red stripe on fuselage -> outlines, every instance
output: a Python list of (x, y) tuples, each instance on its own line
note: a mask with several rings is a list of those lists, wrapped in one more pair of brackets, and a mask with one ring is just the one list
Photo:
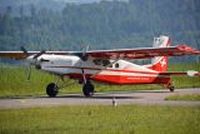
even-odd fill
[[(128, 76), (112, 75), (100, 75), (102, 74), (98, 75), (99, 74), (92, 76), (94, 75), (91, 75), (87, 74), (86, 77), (87, 78), (97, 81), (106, 83), (117, 84), (165, 84), (169, 83), (170, 79), (170, 77), (161, 77), (157, 76), (159, 77), (142, 76)], [(77, 79), (82, 79), (82, 74), (69, 74), (65, 76), (69, 76), (70, 78)]]
[[(68, 68), (81, 69), (92, 70), (107, 71), (118, 73), (118, 75), (113, 75), (108, 73), (106, 74), (102, 73), (92, 74), (85, 74), (86, 78), (101, 82), (115, 84), (165, 84), (169, 83), (170, 79), (169, 75), (159, 75), (159, 72), (153, 72), (141, 71), (125, 70), (109, 69), (105, 69), (88, 67), (84, 67), (66, 66), (48, 66), (51, 68)], [(65, 76), (69, 76), (70, 78), (77, 79), (82, 79), (82, 74), (76, 73), (71, 73), (69, 74), (65, 74)], [(130, 73), (130, 75), (120, 75), (120, 73)], [(133, 73), (136, 73), (134, 76)]]

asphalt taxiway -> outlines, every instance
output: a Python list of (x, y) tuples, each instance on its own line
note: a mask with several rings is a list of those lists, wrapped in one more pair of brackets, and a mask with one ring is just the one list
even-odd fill
[(24, 98), (17, 97), (19, 98), (1, 98), (0, 101), (0, 109), (19, 108), (41, 107), (48, 106), (53, 106), (74, 105), (114, 105), (112, 104), (119, 105), (129, 104), (150, 105), (170, 105), (179, 106), (177, 105), (186, 106), (200, 106), (200, 101), (167, 101), (164, 99), (168, 96), (172, 95), (195, 94), (200, 94), (200, 88), (191, 88), (189, 89), (177, 89), (173, 92), (171, 92), (165, 89), (161, 90), (147, 90), (131, 91), (111, 92), (101, 93), (97, 93), (92, 97), (88, 98), (84, 97), (81, 93), (79, 94), (73, 94), (59, 95), (55, 98), (50, 98), (46, 96), (22, 97)]

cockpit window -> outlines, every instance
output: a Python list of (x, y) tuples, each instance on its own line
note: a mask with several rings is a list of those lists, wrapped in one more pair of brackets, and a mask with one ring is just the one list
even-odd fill
[(95, 65), (107, 66), (112, 63), (108, 60), (102, 59), (94, 59), (93, 62)]
[(93, 61), (95, 65), (101, 65), (101, 60), (100, 59), (97, 59), (93, 60)]

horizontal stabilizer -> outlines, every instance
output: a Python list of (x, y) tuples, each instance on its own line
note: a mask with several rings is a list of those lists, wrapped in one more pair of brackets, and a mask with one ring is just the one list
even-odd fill
[(192, 77), (196, 76), (200, 76), (200, 72), (192, 70), (187, 70), (189, 71), (174, 71), (164, 72), (160, 72), (159, 75), (165, 75), (169, 76), (173, 75), (180, 76), (185, 76), (183, 75)]
[(188, 76), (192, 77), (196, 76), (200, 76), (200, 72), (192, 70), (188, 70), (187, 73)]

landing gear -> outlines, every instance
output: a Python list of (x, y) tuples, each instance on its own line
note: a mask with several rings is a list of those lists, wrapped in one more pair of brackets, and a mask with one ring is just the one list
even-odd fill
[(84, 95), (87, 97), (91, 97), (94, 93), (94, 85), (89, 82), (91, 81), (87, 81), (83, 86), (82, 90)]
[(46, 92), (49, 97), (56, 97), (56, 96), (58, 93), (58, 87), (55, 83), (52, 83), (48, 84), (46, 88)]
[(169, 92), (174, 92), (175, 88), (175, 87), (171, 85), (169, 87), (168, 85), (168, 89), (171, 91)]
[[(87, 79), (85, 75), (83, 68), (82, 71), (82, 79), (79, 80), (79, 83), (82, 84), (83, 84), (82, 90), (83, 94), (87, 97), (91, 97), (94, 93), (94, 89), (95, 89), (93, 84), (90, 81), (90, 79)], [(64, 82), (64, 79), (62, 75), (61, 78), (62, 79), (57, 79), (57, 80), (54, 84), (53, 82), (47, 85), (46, 90), (47, 95), (50, 97), (56, 97), (57, 93), (58, 95), (58, 90), (63, 88), (67, 85), (69, 85), (69, 83), (65, 83), (61, 85), (59, 83), (59, 86), (57, 85), (59, 81), (59, 80), (63, 80), (61, 81)]]
[(164, 87), (170, 90), (170, 92), (174, 92), (175, 88), (175, 87), (172, 80), (170, 78), (169, 81), (163, 85)]
[(170, 90), (170, 92), (174, 92), (175, 88), (171, 82), (170, 82), (164, 86), (166, 87), (166, 88)]
[(84, 95), (87, 97), (91, 97), (94, 93), (94, 85), (86, 78), (84, 69), (80, 70), (82, 71), (82, 80), (81, 81), (83, 82), (83, 86), (82, 90)]

